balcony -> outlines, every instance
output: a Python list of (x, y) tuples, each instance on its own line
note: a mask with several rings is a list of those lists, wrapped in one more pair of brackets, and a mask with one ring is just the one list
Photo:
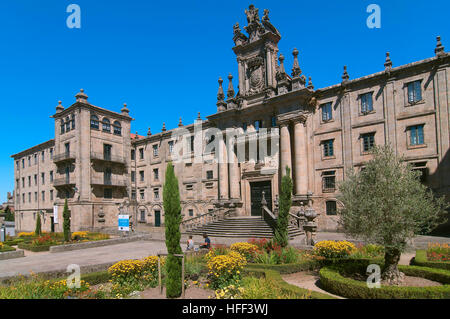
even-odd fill
[(120, 156), (104, 153), (95, 152), (91, 152), (91, 159), (94, 160), (102, 162), (117, 163), (121, 164), (125, 164), (125, 158), (124, 156)]
[(54, 163), (62, 162), (67, 161), (75, 161), (75, 154), (70, 152), (65, 152), (63, 153), (54, 155), (53, 160)]
[(98, 178), (100, 177), (92, 177), (91, 180), (91, 185), (103, 186), (122, 187), (127, 187), (128, 183), (124, 176), (115, 176), (117, 177), (112, 177), (106, 178), (108, 177), (104, 177)]
[(73, 178), (72, 179), (68, 177), (63, 177), (61, 178), (57, 178), (53, 180), (53, 186), (55, 187), (70, 186), (75, 185), (75, 182)]

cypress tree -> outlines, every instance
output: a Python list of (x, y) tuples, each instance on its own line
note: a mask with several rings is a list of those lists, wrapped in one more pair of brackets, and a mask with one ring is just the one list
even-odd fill
[(63, 224), (64, 240), (66, 241), (70, 241), (71, 237), (70, 226), (71, 228), (70, 222), (70, 218), (71, 214), (69, 209), (68, 208), (68, 203), (66, 198), (65, 201), (63, 213)]
[(37, 216), (35, 230), (35, 234), (36, 236), (40, 236), (42, 232), (41, 229), (41, 221), (40, 214), (38, 211)]
[(167, 166), (165, 177), (165, 181), (163, 189), (163, 204), (165, 216), (165, 232), (166, 244), (168, 255), (166, 262), (167, 277), (166, 280), (166, 294), (167, 298), (175, 298), (180, 296), (182, 288), (181, 267), (181, 258), (173, 256), (176, 254), (181, 254), (182, 250), (180, 244), (181, 235), (180, 230), (180, 224), (182, 219), (181, 214), (180, 193), (179, 195), (178, 181), (175, 175), (173, 166), (170, 161)]
[(281, 180), (280, 194), (279, 205), (279, 214), (277, 220), (277, 226), (276, 226), (274, 239), (277, 244), (283, 247), (287, 247), (289, 238), (288, 233), (288, 215), (291, 207), (292, 201), (291, 199), (293, 186), (292, 180), (290, 176), (290, 170), (288, 166), (286, 166), (286, 175), (283, 176)]

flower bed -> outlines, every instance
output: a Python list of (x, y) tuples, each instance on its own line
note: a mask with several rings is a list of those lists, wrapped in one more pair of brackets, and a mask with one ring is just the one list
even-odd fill
[(0, 252), (16, 251), (14, 250), (17, 250), (13, 247), (9, 247), (11, 246), (5, 244), (1, 242), (0, 243)]
[(416, 254), (411, 263), (413, 265), (421, 266), (425, 267), (438, 268), (443, 269), (450, 270), (450, 261), (431, 261), (427, 258), (427, 254), (426, 250), (418, 250), (417, 249)]
[(427, 254), (427, 258), (429, 261), (444, 262), (450, 262), (450, 248), (449, 244), (444, 244), (437, 243), (433, 244), (429, 244), (428, 248), (426, 252)]
[(327, 258), (344, 258), (349, 256), (356, 251), (356, 247), (353, 243), (346, 241), (333, 241), (321, 241), (315, 244), (313, 250), (316, 255), (321, 256)]
[(408, 275), (427, 279), (440, 282), (444, 285), (440, 286), (426, 287), (412, 287), (382, 286), (379, 288), (369, 288), (366, 282), (352, 279), (344, 276), (350, 273), (365, 273), (366, 269), (363, 263), (356, 264), (354, 263), (342, 263), (344, 264), (323, 267), (320, 271), (320, 282), (326, 291), (348, 298), (365, 299), (408, 299), (412, 298), (429, 299), (445, 299), (450, 298), (450, 272), (445, 270), (411, 266), (399, 266), (399, 270)]

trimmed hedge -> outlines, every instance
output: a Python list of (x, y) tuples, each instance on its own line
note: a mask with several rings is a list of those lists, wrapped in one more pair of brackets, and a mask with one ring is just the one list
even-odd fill
[[(303, 297), (307, 294), (309, 294), (311, 299), (338, 299), (330, 295), (310, 290), (293, 285), (288, 283), (282, 279), (280, 272), (272, 269), (268, 269), (256, 268), (247, 267), (244, 271), (246, 276), (251, 276), (259, 278), (263, 277), (274, 280), (278, 286), (283, 292), (295, 294), (299, 299)], [(279, 265), (270, 265), (273, 266), (281, 266)]]
[(362, 272), (366, 270), (360, 266), (363, 264), (356, 265), (350, 264), (343, 264), (339, 266), (327, 266), (322, 268), (319, 273), (320, 277), (320, 281), (325, 290), (330, 292), (347, 298), (364, 299), (446, 299), (450, 298), (450, 272), (445, 270), (421, 267), (413, 266), (399, 266), (399, 270), (410, 276), (420, 277), (440, 282), (445, 284), (441, 286), (423, 287), (409, 287), (387, 286), (381, 286), (381, 288), (368, 288), (366, 282), (356, 280), (344, 277), (341, 273)]
[(13, 246), (25, 241), (25, 240), (21, 238), (16, 238), (18, 239), (6, 240), (4, 243), (4, 244), (9, 246)]
[(249, 263), (246, 268), (266, 270), (271, 270), (276, 271), (282, 274), (287, 274), (294, 273), (302, 271), (319, 269), (322, 265), (320, 261), (308, 260), (296, 263), (288, 264), (271, 264)]
[(17, 250), (13, 247), (8, 246), (10, 245), (5, 244), (3, 247), (3, 248), (0, 249), (0, 252), (5, 252), (13, 251)]
[(416, 254), (412, 261), (411, 260), (411, 265), (423, 266), (424, 267), (438, 268), (443, 269), (450, 270), (450, 262), (440, 261), (429, 261), (427, 258), (426, 250), (416, 250)]
[(45, 245), (35, 246), (30, 243), (29, 243), (22, 242), (18, 244), (18, 248), (28, 250), (35, 252), (49, 251), (49, 250), (51, 246), (55, 246), (55, 244), (53, 243), (49, 245)]

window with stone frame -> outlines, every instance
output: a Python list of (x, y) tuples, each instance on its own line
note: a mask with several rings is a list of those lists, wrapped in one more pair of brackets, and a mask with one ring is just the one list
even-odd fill
[(141, 182), (145, 181), (144, 180), (144, 176), (145, 178), (144, 173), (144, 171), (139, 171), (140, 179)]
[(144, 150), (145, 149), (141, 148), (139, 150), (139, 159), (142, 160), (144, 159)]
[(50, 201), (53, 201), (53, 190), (50, 190)]
[(157, 200), (159, 200), (160, 196), (159, 198), (159, 188), (155, 188), (153, 191), (154, 195), (154, 199)]
[(49, 176), (50, 182), (53, 182), (54, 178), (53, 171), (50, 171), (49, 174), (50, 178)]
[(92, 114), (90, 118), (90, 127), (94, 129), (99, 129), (99, 119), (97, 115), (93, 114)]
[(189, 209), (188, 211), (189, 217), (193, 217), (194, 215), (194, 210), (193, 209)]
[(131, 182), (135, 182), (135, 171), (131, 171)]
[(41, 191), (41, 199), (44, 203), (45, 201), (45, 191)]
[(158, 146), (159, 145), (155, 144), (152, 146), (153, 152), (153, 157), (158, 157), (159, 153)]
[(428, 172), (427, 162), (417, 162), (412, 164), (412, 169), (413, 171), (417, 171), (420, 173), (419, 178), (420, 182), (424, 184), (428, 183), (427, 182)]
[(413, 104), (411, 103), (416, 103), (422, 100), (422, 93), (421, 84), (421, 80), (415, 80), (417, 81), (410, 82), (406, 84), (407, 88), (408, 103)]
[(174, 141), (172, 140), (170, 141), (168, 141), (169, 154), (172, 154), (174, 149)]
[(208, 170), (207, 172), (206, 170), (206, 175), (207, 179), (213, 179), (213, 171), (212, 170)]
[(332, 104), (333, 103), (329, 102), (327, 103), (326, 103), (321, 106), (322, 118), (322, 122), (327, 122), (332, 120)]
[(322, 191), (325, 192), (334, 192), (336, 187), (336, 185), (335, 181), (336, 181), (335, 171), (326, 171), (322, 173)]
[(121, 125), (119, 121), (114, 121), (113, 124), (113, 132), (115, 135), (119, 135), (120, 137), (121, 133)]
[(107, 117), (103, 118), (102, 123), (102, 131), (110, 133), (111, 131), (111, 126), (110, 121)]
[(110, 188), (105, 188), (104, 191), (104, 198), (107, 199), (112, 199), (112, 189)]
[(374, 138), (375, 134), (376, 133), (373, 132), (369, 133), (361, 134), (362, 145), (362, 149), (363, 153), (365, 153), (370, 152), (370, 151), (375, 145), (375, 140)]
[(154, 180), (157, 181), (159, 180), (159, 171), (156, 167), (155, 169), (153, 169)]
[(136, 200), (136, 192), (137, 191), (133, 190), (131, 192), (131, 198), (132, 200)]
[(142, 189), (140, 191), (139, 189), (140, 198), (141, 200), (145, 200), (145, 191), (146, 190)]
[(45, 173), (43, 173), (45, 172), (41, 173), (41, 184), (44, 185), (45, 185)]
[(326, 201), (326, 215), (337, 215), (337, 208), (336, 201)]
[(146, 211), (142, 209), (140, 211), (140, 220), (141, 222), (145, 222), (146, 221), (146, 217), (145, 214), (146, 216)]
[(330, 157), (334, 156), (334, 149), (333, 145), (334, 143), (334, 139), (328, 139), (330, 140), (325, 140), (322, 142), (323, 150), (323, 157)]
[(424, 141), (424, 125), (422, 124), (420, 125), (416, 125), (408, 127), (407, 129), (409, 132), (409, 145), (412, 146), (422, 145), (425, 144)]
[(373, 111), (373, 92), (369, 92), (367, 93), (361, 94), (359, 97), (360, 101), (360, 105), (361, 105), (360, 109), (362, 114), (366, 114)]

